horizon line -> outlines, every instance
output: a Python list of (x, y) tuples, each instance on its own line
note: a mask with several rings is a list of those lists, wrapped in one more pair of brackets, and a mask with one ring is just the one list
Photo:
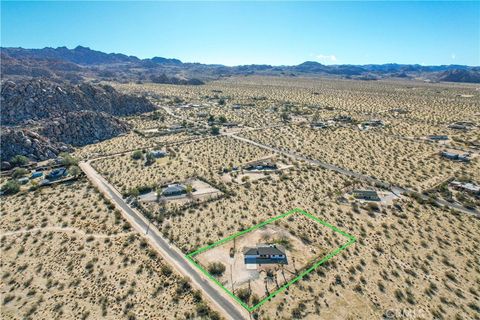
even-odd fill
[(276, 64), (276, 65), (265, 63), (256, 63), (238, 64), (230, 65), (221, 63), (199, 62), (186, 62), (179, 58), (171, 58), (163, 56), (155, 55), (151, 57), (143, 58), (136, 55), (117, 52), (107, 52), (90, 48), (92, 47), (81, 45), (80, 44), (72, 48), (65, 46), (60, 46), (56, 47), (50, 46), (46, 46), (42, 48), (30, 48), (19, 46), (6, 46), (0, 45), (0, 49), (17, 49), (32, 50), (55, 49), (65, 48), (69, 50), (74, 50), (80, 47), (105, 54), (122, 55), (133, 58), (136, 58), (142, 61), (145, 60), (150, 60), (154, 58), (162, 58), (172, 60), (178, 60), (184, 64), (218, 65), (228, 67), (255, 66), (285, 67), (297, 66), (307, 62), (312, 62), (327, 66), (360, 66), (379, 65), (377, 66), (388, 65), (413, 66), (429, 67), (450, 66), (472, 67), (473, 68), (480, 67), (480, 65), (454, 64), (434, 64), (430, 65), (421, 63), (406, 63), (394, 62), (376, 63), (356, 64), (352, 63), (332, 64), (328, 64), (313, 60), (306, 60), (297, 64)]

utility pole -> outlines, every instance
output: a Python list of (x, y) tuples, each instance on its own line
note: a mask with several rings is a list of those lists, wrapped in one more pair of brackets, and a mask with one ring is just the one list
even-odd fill
[(149, 230), (151, 221), (150, 220), (149, 218), (147, 227), (146, 231), (146, 235), (148, 235)]
[(232, 289), (232, 293), (234, 293), (234, 289), (233, 276), (232, 266), (230, 263), (230, 273), (231, 279)]

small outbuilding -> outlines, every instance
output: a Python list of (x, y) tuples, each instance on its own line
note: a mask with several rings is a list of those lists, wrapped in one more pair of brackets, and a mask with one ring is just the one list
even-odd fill
[(18, 182), (19, 183), (23, 185), (27, 183), (28, 183), (29, 179), (28, 177), (22, 177), (17, 180)]
[(472, 183), (467, 183), (456, 181), (452, 181), (450, 184), (451, 187), (458, 190), (463, 191), (476, 195), (480, 195), (480, 186), (477, 185)]
[(353, 190), (352, 193), (353, 196), (357, 199), (365, 200), (370, 201), (379, 201), (381, 200), (379, 196), (378, 195), (377, 191), (373, 190)]
[(329, 127), (328, 126), (328, 124), (324, 122), (318, 121), (317, 122), (313, 122), (310, 124), (311, 128), (317, 129), (321, 129)]
[(432, 135), (428, 136), (429, 141), (430, 140), (437, 141), (445, 141), (449, 139), (447, 135)]
[(469, 162), (470, 160), (470, 155), (467, 153), (462, 154), (445, 151), (443, 151), (439, 154), (443, 157), (450, 160), (465, 162)]
[(349, 123), (353, 122), (353, 121), (352, 117), (344, 115), (339, 115), (341, 116), (337, 116), (332, 119), (336, 122), (340, 122)]
[(46, 175), (46, 179), (50, 181), (58, 180), (59, 179), (63, 177), (67, 176), (68, 172), (66, 168), (65, 167), (61, 167), (51, 171), (50, 173)]
[(30, 177), (30, 179), (35, 179), (43, 176), (43, 172), (35, 171), (33, 172), (32, 173)]
[(154, 150), (150, 152), (155, 158), (162, 158), (168, 155), (168, 152), (161, 150)]

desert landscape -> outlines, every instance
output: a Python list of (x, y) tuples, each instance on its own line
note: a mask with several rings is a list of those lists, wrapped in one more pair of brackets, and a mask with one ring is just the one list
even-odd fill
[[(361, 83), (350, 81), (268, 78), (255, 77), (215, 81), (200, 87), (177, 87), (170, 85), (111, 85), (125, 94), (145, 92), (202, 104), (186, 108), (167, 103), (168, 114), (159, 107), (160, 116), (155, 121), (149, 116), (129, 116), (127, 120), (135, 129), (166, 128), (178, 122), (196, 123), (202, 134), (192, 135), (182, 132), (159, 136), (146, 136), (135, 132), (76, 149), (72, 155), (89, 163), (101, 175), (170, 242), (186, 254), (293, 208), (301, 208), (356, 237), (357, 242), (254, 311), (256, 318), (357, 318), (366, 319), (397, 310), (416, 310), (421, 318), (469, 318), (478, 313), (478, 279), (480, 272), (475, 252), (478, 241), (478, 200), (474, 197), (468, 202), (473, 213), (462, 212), (436, 202), (431, 190), (456, 177), (479, 182), (478, 127), (456, 133), (447, 127), (451, 122), (475, 118), (480, 99), (474, 87), (415, 83), (415, 91), (405, 82)], [(8, 198), (2, 204), (4, 265), (4, 316), (21, 307), (25, 315), (82, 316), (133, 314), (142, 318), (157, 318), (152, 312), (161, 304), (164, 319), (194, 315), (203, 302), (190, 286), (181, 294), (182, 278), (123, 220), (117, 209), (82, 178), (79, 182), (35, 191)], [(69, 289), (72, 284), (45, 280), (27, 282), (38, 267), (45, 274), (66, 278), (64, 270), (87, 270), (93, 279), (103, 279), (99, 290), (80, 293), (92, 298), (73, 303), (81, 291)], [(227, 269), (218, 280), (231, 289), (233, 279), (236, 292), (248, 291), (247, 301), (254, 304), (266, 296), (264, 281), (256, 277), (258, 283), (242, 281), (243, 261), (239, 250), (233, 270)], [(192, 185), (192, 195), (196, 190), (219, 191), (218, 196), (205, 198), (186, 195), (172, 200), (155, 195), (172, 182)], [(238, 130), (211, 135), (205, 116), (197, 116), (201, 113), (241, 124)], [(306, 247), (297, 251), (312, 250), (314, 243), (328, 241), (332, 247), (314, 249), (323, 254), (342, 244), (340, 240), (328, 240), (323, 233), (313, 233), (308, 241), (291, 240)], [(200, 255), (197, 260), (206, 267), (213, 261), (229, 264), (228, 250), (220, 247), (204, 256)], [(389, 199), (384, 201), (362, 201), (348, 195), (352, 189), (373, 189)], [(467, 151), (472, 155), (469, 162), (450, 161), (439, 154), (448, 147)], [(312, 158), (386, 183), (381, 185), (316, 165)], [(56, 255), (78, 249), (80, 260), (73, 263)], [(27, 262), (40, 254), (57, 256), (36, 266)], [(432, 134), (448, 135), (452, 139), (442, 144), (424, 138)], [(118, 303), (113, 306), (107, 290), (118, 286), (125, 294), (116, 293)], [(363, 130), (358, 124), (380, 118), (382, 125)], [(206, 96), (211, 92), (221, 92), (226, 105), (221, 105)], [(141, 304), (142, 296), (153, 294), (163, 297), (152, 304)], [(41, 289), (45, 287), (64, 290), (55, 303), (45, 303), (56, 291)], [(310, 259), (297, 257), (297, 272), (304, 270)], [(159, 160), (148, 156), (153, 150), (166, 150)], [(391, 193), (388, 186), (397, 186), (411, 192)], [(397, 117), (391, 110), (399, 107), (409, 110)], [(26, 281), (27, 285), (20, 292), (11, 286)], [(327, 127), (313, 128), (310, 123), (327, 122)], [(267, 292), (272, 292), (278, 284), (268, 281)], [(273, 167), (263, 171), (256, 169), (259, 164)], [(449, 108), (460, 104), (463, 108), (451, 113)], [(473, 98), (459, 98), (458, 94), (473, 94)], [(396, 99), (398, 90), (409, 93)], [(182, 303), (182, 315), (174, 307)], [(111, 274), (112, 266), (124, 265)], [(432, 96), (425, 106), (425, 94)], [(35, 212), (28, 210), (34, 200)], [(259, 242), (251, 239), (244, 246)], [(338, 95), (340, 89), (348, 95)]]
[[(96, 318), (160, 319), (187, 318), (197, 313), (197, 308), (207, 308), (203, 312), (215, 314), (202, 304), (202, 294), (192, 291), (190, 283), (175, 272), (123, 218), (115, 206), (83, 178), (82, 181), (52, 187), (35, 191), (35, 197), (30, 192), (2, 199), (1, 216), (2, 281), (0, 290), (2, 294), (2, 318), (7, 319), (25, 318), (29, 319), (48, 318), (58, 319), (71, 318), (79, 319)], [(177, 309), (182, 304), (182, 313)]]
[(38, 2), (1, 1), (0, 99), (0, 318), (12, 320), (48, 319), (175, 320), (480, 320), (480, 54), (479, 1), (304, 2), (198, 1), (91, 1), (67, 2), (46, 0)]

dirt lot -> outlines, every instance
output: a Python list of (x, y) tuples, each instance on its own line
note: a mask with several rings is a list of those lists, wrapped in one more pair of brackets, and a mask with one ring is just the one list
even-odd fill
[[(251, 305), (255, 304), (291, 280), (313, 263), (321, 259), (336, 248), (333, 239), (341, 241), (336, 234), (326, 227), (298, 213), (289, 216), (249, 232), (218, 246), (212, 248), (199, 254), (194, 257), (206, 270), (211, 263), (221, 263), (226, 267), (225, 272), (217, 279), (228, 289), (234, 293), (238, 293), (242, 300)], [(287, 265), (272, 264), (246, 265), (244, 261), (244, 250), (264, 244), (280, 246), (285, 249), (287, 260)], [(349, 240), (345, 238), (345, 243)]]
[(118, 319), (122, 318), (153, 319), (177, 319), (196, 314), (196, 305), (190, 285), (172, 270), (130, 227), (122, 218), (119, 212), (85, 180), (74, 183), (54, 186), (40, 189), (34, 193), (30, 192), (2, 198), (0, 222), (1, 228), (1, 260), (2, 280), (0, 284), (2, 303), (0, 314), (1, 319)]

